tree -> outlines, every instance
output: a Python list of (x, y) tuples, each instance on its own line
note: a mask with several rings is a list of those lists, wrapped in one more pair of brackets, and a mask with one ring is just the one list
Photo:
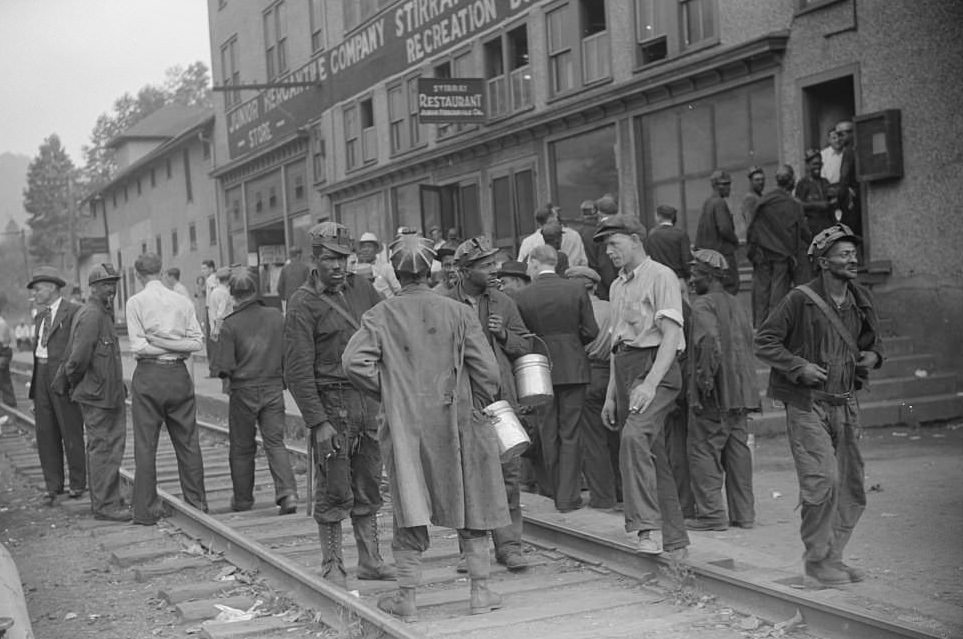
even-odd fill
[(166, 70), (164, 83), (160, 86), (148, 84), (144, 86), (134, 95), (126, 93), (114, 101), (112, 113), (100, 114), (91, 133), (91, 144), (82, 148), (85, 164), (83, 171), (88, 192), (94, 191), (111, 179), (116, 169), (112, 150), (107, 145), (112, 139), (161, 107), (171, 104), (213, 107), (213, 101), (208, 70), (204, 62), (195, 62), (187, 67), (175, 66)]
[(24, 192), (24, 208), (28, 214), (27, 223), (31, 230), (29, 244), (31, 255), (41, 264), (60, 261), (62, 268), (64, 255), (73, 253), (70, 246), (71, 224), (70, 211), (78, 205), (80, 190), (77, 183), (78, 175), (73, 163), (56, 134), (52, 134), (41, 144), (38, 155), (29, 164), (27, 175), (27, 186)]

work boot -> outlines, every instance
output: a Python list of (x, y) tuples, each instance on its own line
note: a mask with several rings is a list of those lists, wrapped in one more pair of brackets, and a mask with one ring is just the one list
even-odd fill
[(340, 521), (332, 523), (319, 523), (319, 535), (322, 548), (323, 559), (321, 576), (325, 579), (344, 589), (347, 587), (346, 572), (343, 561), (342, 548), (342, 526)]
[(851, 579), (848, 573), (836, 567), (829, 559), (821, 561), (805, 561), (805, 571), (806, 575), (815, 579), (824, 585), (837, 585), (850, 583)]
[(463, 551), (459, 555), (458, 561), (456, 565), (456, 572), (460, 574), (466, 574), (469, 572), (467, 560), (465, 555)]
[(491, 568), (487, 536), (473, 538), (463, 538), (462, 542), (464, 547), (470, 576), (470, 614), (481, 614), (489, 612), (502, 606), (502, 599), (498, 594), (489, 590), (487, 586)]
[(393, 553), (397, 570), (398, 589), (395, 593), (381, 597), (378, 601), (378, 606), (381, 610), (398, 617), (407, 622), (417, 621), (416, 588), (421, 578), (421, 552), (414, 550), (395, 550)]
[(378, 536), (378, 528), (376, 515), (371, 514), (352, 518), (353, 529), (358, 551), (358, 567), (357, 578), (363, 580), (375, 580), (392, 581), (397, 578), (395, 568), (385, 564), (380, 554)]
[(848, 565), (842, 561), (843, 551), (851, 536), (851, 532), (846, 532), (836, 531), (834, 540), (827, 559), (834, 567), (845, 572), (849, 575), (850, 581), (854, 583), (863, 581), (866, 575), (863, 570)]

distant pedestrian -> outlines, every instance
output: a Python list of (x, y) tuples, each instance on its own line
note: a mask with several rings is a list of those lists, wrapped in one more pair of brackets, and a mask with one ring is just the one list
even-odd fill
[(574, 230), (563, 226), (560, 217), (560, 209), (549, 202), (537, 210), (534, 215), (537, 227), (536, 231), (523, 239), (519, 248), (518, 261), (527, 262), (530, 254), (534, 248), (545, 244), (544, 236), (541, 232), (543, 228), (548, 227), (561, 229), (562, 235), (560, 247), (566, 254), (571, 265), (587, 265), (587, 260), (580, 235)]
[(57, 495), (64, 492), (64, 457), (68, 463), (69, 498), (80, 498), (86, 489), (86, 461), (84, 445), (83, 419), (79, 406), (67, 397), (54, 392), (53, 382), (57, 372), (67, 355), (66, 349), (75, 316), (80, 307), (63, 298), (61, 292), (66, 283), (55, 268), (41, 265), (34, 273), (28, 286), (33, 292), (35, 302), (39, 310), (35, 319), (35, 337), (34, 366), (29, 389), (29, 398), (33, 400), (36, 422), (37, 449), (44, 477), (46, 490), (43, 500), (46, 505), (53, 505)]
[(126, 314), (131, 353), (137, 361), (131, 383), (131, 413), (134, 437), (135, 474), (133, 493), (133, 522), (142, 525), (154, 525), (162, 515), (162, 506), (156, 491), (156, 454), (161, 427), (166, 425), (176, 455), (179, 479), (184, 501), (198, 510), (207, 511), (203, 464), (197, 427), (194, 384), (184, 362), (192, 353), (203, 349), (203, 335), (191, 304), (180, 295), (167, 288), (160, 282), (161, 260), (156, 254), (146, 253), (137, 257), (134, 264), (136, 276), (144, 288), (127, 301)]
[(289, 261), (282, 267), (277, 284), (277, 291), (282, 303), (282, 311), (286, 311), (287, 304), (291, 297), (297, 289), (307, 281), (310, 271), (310, 265), (302, 260), (302, 249), (298, 246), (291, 246), (288, 251)]
[(731, 176), (725, 171), (715, 170), (709, 178), (714, 193), (704, 202), (695, 240), (695, 247), (716, 250), (724, 256), (729, 266), (729, 273), (724, 283), (726, 290), (734, 295), (738, 293), (740, 283), (738, 267), (735, 256), (739, 243), (735, 230), (733, 217), (726, 201), (731, 192)]
[(450, 290), (458, 281), (458, 274), (457, 267), (454, 260), (454, 255), (460, 243), (449, 241), (444, 241), (436, 251), (437, 261), (440, 265), (438, 273), (438, 281), (433, 288), (441, 292)]
[(616, 271), (603, 246), (597, 245), (593, 238), (601, 219), (618, 213), (618, 204), (613, 196), (606, 194), (594, 201), (590, 200), (583, 201), (580, 206), (582, 218), (582, 226), (579, 232), (582, 239), (583, 247), (587, 260), (587, 266), (600, 275), (600, 280), (597, 286), (597, 294), (600, 300), (608, 300), (608, 294), (609, 286), (616, 276)]
[(749, 183), (749, 190), (743, 197), (740, 210), (740, 217), (736, 219), (736, 230), (737, 236), (744, 240), (747, 236), (748, 228), (752, 222), (755, 214), (755, 209), (760, 199), (764, 192), (766, 179), (763, 169), (757, 166), (753, 166), (748, 169), (747, 175)]
[(759, 410), (760, 399), (755, 380), (755, 362), (752, 349), (752, 323), (740, 300), (724, 290), (722, 279), (729, 268), (721, 254), (707, 249), (695, 251), (692, 269), (692, 283), (696, 296), (692, 301), (691, 322), (691, 341), (688, 345), (689, 406), (693, 416), (688, 426), (688, 450), (690, 479), (695, 507), (695, 517), (686, 521), (689, 530), (725, 530), (729, 525), (752, 529), (755, 519), (752, 480), (752, 458), (748, 443), (747, 412)]
[(164, 285), (183, 296), (193, 303), (193, 298), (186, 286), (185, 286), (180, 282), (181, 272), (179, 268), (175, 267), (170, 267), (164, 271), (163, 281)]
[(360, 276), (366, 277), (372, 284), (381, 297), (386, 299), (400, 292), (400, 286), (388, 261), (387, 255), (379, 239), (374, 233), (369, 231), (362, 234), (357, 244), (357, 261), (355, 265), (355, 272)]
[(255, 425), (259, 426), (264, 450), (275, 488), (274, 501), (281, 515), (295, 513), (297, 508), (297, 486), (284, 440), (285, 414), (283, 371), (282, 367), (284, 350), (283, 338), (284, 318), (277, 309), (268, 307), (257, 296), (257, 282), (246, 268), (235, 268), (229, 281), (229, 291), (234, 301), (235, 310), (225, 318), (221, 327), (219, 344), (213, 365), (219, 377), (229, 380), (229, 462), (234, 493), (230, 504), (234, 511), (250, 510), (254, 504), (255, 444)]
[(801, 526), (806, 574), (827, 585), (862, 581), (864, 572), (843, 562), (843, 552), (865, 507), (864, 466), (858, 446), (860, 412), (855, 393), (866, 384), (869, 371), (882, 365), (883, 351), (876, 308), (870, 292), (856, 282), (860, 239), (846, 225), (838, 224), (819, 233), (809, 248), (820, 274), (809, 283), (796, 287), (780, 302), (758, 330), (755, 341), (755, 355), (770, 367), (769, 396), (786, 404), (787, 433), (800, 484)]
[(89, 300), (76, 314), (66, 359), (62, 367), (64, 393), (80, 406), (85, 424), (87, 440), (87, 467), (89, 479), (91, 509), (95, 519), (114, 521), (130, 521), (131, 514), (121, 495), (120, 469), (126, 448), (127, 423), (126, 416), (126, 388), (124, 383), (120, 348), (114, 324), (113, 303), (120, 276), (110, 263), (95, 265), (88, 274)]
[(656, 225), (648, 234), (644, 242), (646, 253), (654, 260), (668, 267), (675, 273), (679, 280), (680, 288), (683, 298), (688, 299), (688, 280), (692, 256), (690, 239), (684, 230), (676, 226), (678, 210), (668, 205), (658, 205), (656, 211)]
[[(680, 551), (689, 545), (675, 480), (666, 454), (664, 432), (665, 419), (673, 407), (681, 386), (681, 375), (677, 355), (684, 348), (682, 299), (677, 277), (669, 268), (651, 259), (644, 250), (645, 227), (635, 218), (619, 215), (603, 220), (595, 239), (606, 244), (606, 249), (620, 273), (610, 290), (614, 316), (611, 376), (602, 415), (607, 427), (621, 432), (620, 465), (624, 503), (625, 531), (638, 533), (638, 551), (651, 554)], [(663, 536), (662, 546), (650, 534), (661, 526)]]
[(796, 184), (794, 194), (795, 198), (801, 202), (811, 238), (824, 229), (835, 224), (834, 214), (835, 204), (831, 200), (835, 190), (831, 189), (830, 183), (820, 175), (822, 168), (822, 159), (818, 149), (810, 149), (805, 152), (806, 174)]
[(384, 420), (379, 432), (385, 454), (385, 467), (391, 488), (394, 529), (392, 548), (398, 570), (398, 592), (379, 599), (378, 608), (407, 620), (417, 619), (415, 591), (422, 579), (422, 556), (430, 545), (429, 524), (456, 529), (466, 552), (470, 578), (470, 613), (485, 613), (502, 606), (501, 597), (487, 588), (491, 569), (486, 531), (510, 524), (494, 431), (479, 422), (479, 411), (495, 399), (500, 377), (497, 361), (486, 340), (475, 312), (466, 305), (429, 291), (425, 282), (435, 255), (429, 242), (415, 235), (401, 235), (391, 246), (391, 261), (402, 287), (400, 294), (376, 306), (363, 315), (362, 325), (347, 344), (342, 360), (348, 378), (357, 386), (382, 401)]
[(203, 301), (203, 312), (198, 315), (198, 320), (203, 330), (204, 337), (206, 341), (205, 345), (207, 358), (209, 364), (213, 359), (213, 349), (215, 342), (210, 339), (211, 323), (210, 310), (211, 298), (211, 294), (217, 286), (218, 282), (215, 263), (213, 260), (207, 259), (202, 261), (201, 265), (200, 278), (203, 278), (203, 282), (198, 288), (198, 293)]
[(10, 365), (13, 355), (13, 345), (16, 341), (19, 350), (19, 341), (17, 333), (19, 327), (12, 329), (3, 316), (6, 299), (4, 295), (0, 292), (0, 402), (14, 408), (17, 406), (16, 396), (14, 392), (10, 371)]
[(221, 267), (214, 273), (218, 283), (208, 296), (208, 310), (210, 326), (209, 342), (207, 350), (210, 358), (208, 364), (210, 377), (217, 377), (214, 365), (220, 341), (220, 331), (225, 317), (233, 311), (233, 302), (228, 287), (231, 274), (230, 267)]
[(517, 294), (515, 299), (525, 325), (543, 341), (553, 365), (551, 372), (554, 398), (536, 409), (543, 467), (548, 485), (539, 487), (547, 495), (553, 497), (556, 508), (563, 513), (581, 508), (580, 489), (581, 452), (579, 424), (588, 386), (591, 379), (589, 363), (584, 347), (596, 338), (599, 330), (586, 289), (577, 283), (563, 279), (556, 274), (556, 251), (548, 245), (534, 247), (529, 257), (529, 273), (532, 277), (532, 284)]
[(562, 230), (561, 226), (553, 225), (547, 225), (540, 230), (545, 245), (550, 246), (556, 250), (556, 262), (555, 271), (557, 275), (564, 276), (565, 271), (569, 268), (569, 260), (568, 256), (561, 248), (562, 234)]

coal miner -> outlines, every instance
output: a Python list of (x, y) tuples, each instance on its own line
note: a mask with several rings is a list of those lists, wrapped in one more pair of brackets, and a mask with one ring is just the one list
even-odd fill
[(359, 326), (362, 314), (382, 299), (364, 276), (348, 274), (347, 260), (352, 251), (352, 240), (347, 228), (334, 222), (323, 222), (310, 229), (313, 256), (311, 272), (307, 280), (289, 299), (284, 327), (284, 379), (300, 410), (306, 426), (310, 429), (309, 445), (313, 447), (316, 467), (314, 517), (318, 524), (323, 557), (322, 576), (344, 588), (347, 576), (342, 555), (342, 521), (350, 516), (358, 549), (358, 579), (394, 580), (394, 569), (384, 563), (379, 551), (377, 514), (383, 504), (380, 492), (381, 458), (377, 436), (378, 402), (363, 394), (349, 381), (341, 364), (342, 354), (349, 339)]
[(346, 346), (342, 361), (348, 377), (366, 392), (381, 399), (385, 420), (380, 434), (393, 501), (394, 533), (392, 548), (398, 570), (398, 591), (379, 600), (379, 608), (410, 621), (417, 617), (415, 590), (421, 578), (421, 559), (430, 542), (428, 525), (437, 525), (456, 529), (466, 553), (471, 583), (470, 613), (484, 613), (501, 606), (501, 597), (487, 588), (491, 568), (486, 532), (510, 525), (495, 432), (480, 416), (481, 409), (493, 402), (499, 387), (500, 369), (475, 310), (466, 304), (431, 292), (426, 283), (434, 255), (430, 242), (414, 234), (402, 235), (391, 246), (391, 263), (403, 288), (400, 293), (364, 314), (361, 327)]
[(813, 280), (790, 291), (759, 328), (755, 341), (756, 356), (771, 367), (769, 396), (786, 404), (788, 439), (799, 479), (802, 523), (800, 531), (804, 547), (805, 573), (825, 585), (862, 581), (864, 572), (843, 562), (843, 552), (866, 505), (863, 461), (858, 447), (859, 409), (855, 394), (866, 382), (869, 371), (882, 365), (883, 351), (876, 308), (870, 293), (856, 282), (860, 239), (847, 225), (837, 224), (820, 232), (812, 241), (809, 252), (820, 274)]

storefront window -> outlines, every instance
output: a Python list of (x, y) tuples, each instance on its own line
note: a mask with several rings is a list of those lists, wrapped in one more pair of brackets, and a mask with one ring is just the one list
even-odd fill
[(364, 232), (374, 232), (382, 242), (393, 237), (393, 233), (382, 193), (378, 192), (372, 195), (340, 203), (337, 208), (338, 212), (338, 221), (349, 229), (356, 242)]
[(553, 202), (562, 209), (562, 219), (578, 219), (580, 202), (587, 199), (595, 200), (605, 193), (616, 195), (620, 192), (616, 158), (616, 134), (615, 125), (609, 125), (598, 129), (551, 143)]

